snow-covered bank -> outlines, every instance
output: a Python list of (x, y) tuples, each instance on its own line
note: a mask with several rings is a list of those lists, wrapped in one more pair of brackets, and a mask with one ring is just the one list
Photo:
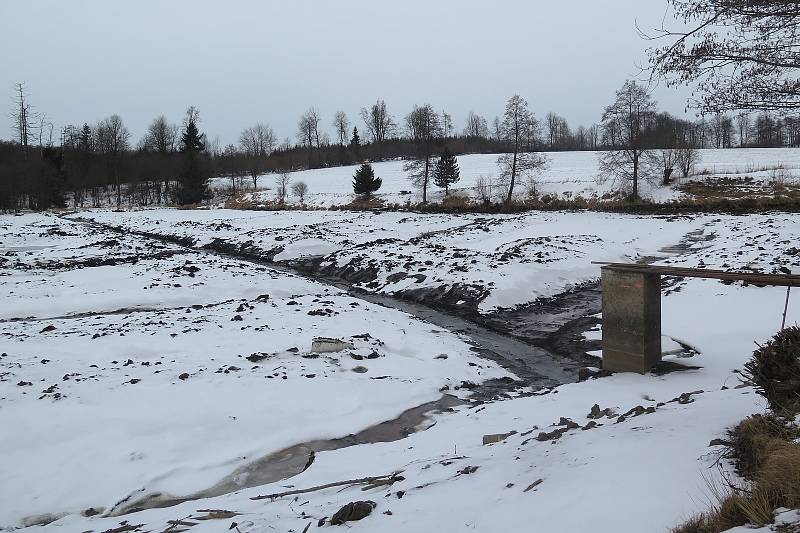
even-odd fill
[(519, 215), (427, 215), (396, 213), (338, 212), (245, 212), (229, 210), (199, 211), (154, 210), (126, 213), (94, 212), (75, 215), (126, 228), (168, 236), (189, 237), (200, 247), (218, 239), (279, 260), (294, 260), (309, 256), (324, 256), (318, 268), (326, 273), (350, 275), (358, 288), (389, 295), (429, 289), (447, 292), (454, 288), (462, 295), (461, 305), (474, 305), (481, 313), (530, 303), (539, 298), (550, 297), (598, 277), (597, 261), (629, 261), (682, 254), (676, 261), (697, 266), (755, 269), (772, 272), (781, 267), (800, 270), (800, 256), (791, 237), (800, 233), (800, 217), (794, 214), (657, 216), (624, 215), (589, 212), (532, 212)]

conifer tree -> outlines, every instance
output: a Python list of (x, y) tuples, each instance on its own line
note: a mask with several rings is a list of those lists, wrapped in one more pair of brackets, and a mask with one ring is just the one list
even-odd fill
[(184, 166), (180, 176), (180, 185), (177, 199), (179, 204), (186, 205), (199, 203), (209, 196), (203, 158), (203, 152), (205, 144), (197, 126), (197, 113), (194, 108), (190, 108), (187, 114), (186, 126), (181, 137), (181, 146), (180, 150), (184, 158)]
[(360, 153), (361, 145), (360, 138), (358, 132), (357, 127), (354, 127), (353, 131), (353, 135), (349, 145), (350, 149), (357, 157)]
[(364, 163), (359, 167), (354, 175), (353, 182), (353, 189), (356, 194), (368, 198), (382, 186), (382, 178), (375, 177), (373, 167), (368, 163)]
[(449, 187), (460, 180), (460, 172), (457, 160), (455, 156), (454, 157), (446, 147), (437, 163), (434, 172), (434, 182), (436, 186), (445, 189), (445, 196), (449, 195)]

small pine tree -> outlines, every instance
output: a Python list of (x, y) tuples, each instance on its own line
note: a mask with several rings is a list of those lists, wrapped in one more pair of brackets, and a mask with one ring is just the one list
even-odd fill
[(445, 189), (445, 195), (449, 195), (449, 187), (460, 180), (460, 172), (457, 160), (455, 156), (454, 157), (446, 147), (437, 163), (434, 172), (434, 182), (436, 186)]
[(355, 194), (363, 196), (367, 198), (373, 193), (380, 189), (382, 182), (381, 178), (375, 177), (373, 167), (368, 163), (363, 163), (357, 170), (353, 178), (353, 189)]
[(180, 150), (184, 157), (184, 168), (180, 175), (180, 185), (177, 195), (178, 204), (185, 205), (196, 204), (209, 197), (207, 181), (205, 174), (203, 156), (202, 152), (205, 148), (203, 137), (197, 126), (194, 111), (190, 110), (187, 125), (181, 137), (181, 145)]
[(353, 131), (353, 135), (349, 147), (354, 154), (358, 155), (360, 154), (361, 146), (360, 138), (358, 132), (357, 127), (354, 127)]

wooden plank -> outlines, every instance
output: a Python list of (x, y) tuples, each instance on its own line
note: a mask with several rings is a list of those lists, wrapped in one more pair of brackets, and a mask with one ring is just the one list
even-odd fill
[(790, 274), (772, 274), (752, 272), (745, 272), (725, 271), (709, 269), (637, 264), (602, 262), (592, 262), (603, 267), (624, 272), (634, 272), (673, 276), (712, 279), (727, 281), (740, 281), (758, 285), (794, 287), (800, 287), (800, 275)]

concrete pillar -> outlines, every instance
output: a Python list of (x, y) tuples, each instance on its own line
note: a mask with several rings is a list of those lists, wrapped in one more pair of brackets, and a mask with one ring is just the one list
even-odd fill
[(647, 373), (661, 358), (661, 308), (660, 275), (621, 270), (616, 270), (612, 267), (602, 267), (602, 303), (603, 323), (602, 327), (603, 369), (616, 372), (630, 372)]

